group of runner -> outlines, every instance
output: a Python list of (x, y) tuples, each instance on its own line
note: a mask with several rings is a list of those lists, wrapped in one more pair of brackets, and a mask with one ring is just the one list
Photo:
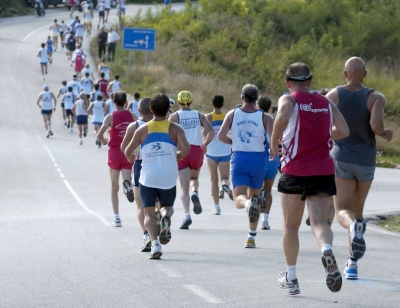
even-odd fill
[[(326, 284), (333, 293), (341, 289), (342, 279), (332, 248), (333, 234), (331, 228), (333, 207), (341, 225), (348, 230), (350, 254), (343, 273), (347, 279), (358, 279), (357, 261), (364, 255), (366, 247), (363, 235), (367, 225), (363, 217), (363, 207), (374, 176), (376, 151), (375, 135), (391, 142), (393, 131), (384, 129), (383, 118), (385, 99), (380, 92), (362, 86), (366, 73), (363, 59), (353, 57), (346, 62), (344, 74), (347, 84), (330, 90), (326, 96), (310, 92), (313, 77), (308, 65), (298, 62), (288, 67), (284, 78), (290, 93), (279, 98), (276, 119), (268, 114), (271, 104), (270, 98), (259, 95), (256, 85), (246, 84), (241, 91), (241, 103), (226, 114), (222, 112), (225, 97), (216, 94), (211, 100), (212, 113), (204, 114), (192, 109), (193, 97), (189, 91), (180, 91), (177, 99), (180, 110), (171, 113), (171, 101), (165, 94), (140, 99), (139, 93), (134, 93), (135, 101), (129, 104), (118, 75), (110, 84), (111, 69), (103, 61), (98, 67), (100, 78), (95, 84), (89, 65), (68, 84), (65, 80), (59, 91), (65, 110), (65, 123), (72, 133), (75, 118), (79, 127), (80, 143), (87, 132), (87, 116), (92, 113), (98, 147), (107, 144), (112, 191), (111, 197), (114, 214), (114, 227), (121, 227), (118, 195), (120, 174), (122, 175), (124, 192), (130, 202), (136, 201), (139, 224), (144, 234), (141, 251), (149, 251), (151, 260), (162, 256), (162, 246), (171, 241), (171, 221), (176, 194), (176, 183), (179, 178), (184, 215), (180, 228), (188, 229), (193, 222), (190, 212), (190, 200), (195, 214), (201, 214), (203, 210), (199, 192), (199, 176), (205, 154), (211, 178), (211, 191), (214, 203), (213, 215), (221, 215), (219, 201), (226, 193), (238, 209), (247, 209), (249, 229), (244, 248), (254, 248), (259, 219), (262, 214), (262, 229), (269, 230), (268, 217), (272, 202), (271, 190), (280, 162), (282, 173), (278, 184), (284, 216), (283, 248), (287, 267), (278, 277), (278, 284), (292, 296), (300, 293), (296, 270), (299, 241), (298, 232), (306, 203), (308, 208), (310, 226), (321, 250), (322, 262), (326, 272)], [(46, 85), (37, 102), (41, 108), (48, 137), (52, 135), (50, 118), (53, 99), (56, 105), (56, 99)], [(41, 60), (50, 54), (43, 44), (38, 56)], [(109, 138), (103, 136), (108, 130)], [(109, 92), (114, 94), (108, 100)]]

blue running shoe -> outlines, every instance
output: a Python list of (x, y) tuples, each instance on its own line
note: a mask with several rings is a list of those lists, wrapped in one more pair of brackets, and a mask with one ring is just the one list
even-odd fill
[(347, 264), (346, 262), (346, 266), (343, 272), (345, 276), (346, 279), (351, 280), (357, 280), (358, 278), (358, 274), (357, 263), (355, 262), (351, 262), (351, 260), (348, 260)]

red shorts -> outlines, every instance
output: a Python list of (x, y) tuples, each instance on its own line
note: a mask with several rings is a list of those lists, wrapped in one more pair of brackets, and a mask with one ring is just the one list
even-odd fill
[(110, 168), (116, 170), (127, 169), (131, 170), (133, 165), (133, 163), (129, 163), (126, 158), (124, 154), (125, 153), (122, 153), (119, 147), (110, 147), (108, 151), (108, 164)]
[(70, 0), (70, 4), (71, 6), (75, 6), (76, 4), (75, 0)]
[(189, 167), (190, 169), (199, 170), (201, 167), (203, 163), (203, 157), (204, 155), (203, 150), (200, 146), (192, 145), (191, 144), (191, 148), (189, 154), (183, 158), (183, 160), (178, 162), (178, 169), (180, 170)]

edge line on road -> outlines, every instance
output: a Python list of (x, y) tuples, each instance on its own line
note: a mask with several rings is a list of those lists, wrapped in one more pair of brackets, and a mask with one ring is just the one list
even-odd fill
[(205, 301), (209, 303), (224, 303), (224, 302), (207, 291), (201, 287), (197, 285), (184, 285), (182, 286)]
[(372, 227), (368, 225), (367, 228), (368, 229), (373, 231), (378, 232), (389, 235), (400, 237), (400, 234), (395, 233), (390, 231), (381, 230), (378, 228)]
[(24, 36), (26, 37), (22, 39), (22, 42), (24, 42), (31, 36), (35, 33), (41, 30), (50, 27), (48, 25), (38, 28), (35, 30), (31, 32), (26, 36)]

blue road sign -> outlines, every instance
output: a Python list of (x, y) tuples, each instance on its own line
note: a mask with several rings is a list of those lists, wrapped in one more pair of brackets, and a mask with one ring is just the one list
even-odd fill
[(123, 36), (122, 47), (123, 49), (132, 50), (155, 51), (156, 29), (140, 28), (123, 28)]

